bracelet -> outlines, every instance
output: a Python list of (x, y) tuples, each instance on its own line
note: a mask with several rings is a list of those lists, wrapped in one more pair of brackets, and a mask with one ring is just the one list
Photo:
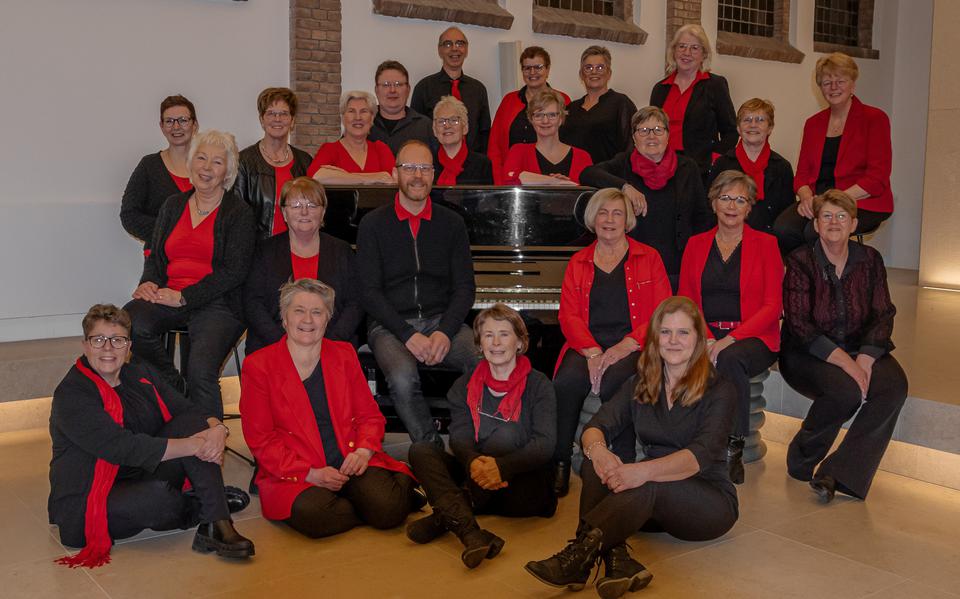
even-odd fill
[(219, 422), (216, 426), (222, 427), (225, 429), (226, 433), (226, 437), (230, 437), (230, 430), (223, 422)]
[(603, 355), (603, 352), (599, 352), (589, 356), (585, 356), (587, 360), (589, 360), (594, 359)]
[(588, 459), (592, 459), (591, 453), (592, 449), (598, 445), (600, 445), (606, 448), (605, 442), (601, 441), (595, 441), (586, 448), (585, 448), (583, 452), (584, 456)]

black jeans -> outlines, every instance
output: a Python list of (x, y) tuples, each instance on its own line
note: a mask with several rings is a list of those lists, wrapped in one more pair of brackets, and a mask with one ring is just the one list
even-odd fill
[[(777, 238), (781, 253), (785, 256), (805, 243), (811, 243), (816, 240), (818, 236), (814, 228), (813, 221), (804, 217), (799, 214), (797, 205), (785, 209), (776, 220), (773, 227), (773, 233)], [(891, 213), (878, 212), (858, 209), (857, 213), (858, 225), (853, 234), (858, 234), (876, 229), (884, 221), (890, 217)]]
[(738, 409), (732, 434), (745, 438), (749, 433), (750, 399), (750, 379), (760, 374), (769, 368), (777, 359), (777, 354), (773, 352), (758, 338), (747, 338), (736, 342), (718, 354), (716, 367), (718, 372), (735, 385), (738, 393)]
[[(564, 355), (553, 381), (557, 400), (557, 412), (558, 434), (554, 457), (556, 461), (570, 462), (572, 451), (583, 403), (591, 388), (586, 357), (570, 348)], [(608, 368), (602, 377), (599, 396), (602, 403), (609, 401), (629, 378), (635, 374), (639, 352), (633, 352)], [(629, 427), (612, 442), (612, 449), (625, 463), (634, 461), (636, 454), (634, 429)]]
[[(780, 360), (780, 371), (787, 384), (814, 402), (788, 449), (787, 464), (789, 475), (800, 480), (810, 480), (818, 464), (817, 477), (831, 475), (837, 482), (841, 491), (865, 499), (881, 460), (891, 438), (901, 409), (907, 396), (907, 378), (900, 365), (892, 355), (886, 354), (874, 363), (866, 399), (862, 402), (860, 388), (842, 369), (801, 351), (783, 351)], [(834, 453), (826, 457), (843, 424), (856, 415), (844, 439)]]
[[(193, 456), (163, 461), (154, 472), (122, 467), (107, 498), (108, 526), (112, 539), (122, 539), (135, 535), (145, 529), (166, 530), (191, 527), (199, 522), (212, 522), (230, 518), (226, 499), (221, 469), (218, 464), (201, 461)], [(206, 420), (198, 416), (182, 415), (172, 418), (155, 436), (167, 438), (186, 438), (209, 427)], [(192, 502), (184, 497), (181, 490), (187, 477), (200, 503), (198, 515)]]
[(300, 493), (293, 503), (290, 516), (285, 522), (299, 532), (311, 538), (319, 538), (342, 533), (364, 523), (379, 529), (389, 529), (400, 525), (411, 511), (411, 497), (415, 481), (405, 474), (378, 467), (369, 467), (361, 476), (352, 476), (337, 493), (320, 487), (311, 487)]
[(538, 470), (523, 473), (508, 481), (508, 487), (494, 491), (487, 491), (478, 486), (469, 476), (468, 469), (453, 456), (430, 442), (422, 442), (412, 445), (409, 451), (409, 460), (416, 475), (427, 495), (429, 502), (434, 508), (447, 509), (455, 513), (494, 514), (509, 517), (551, 517), (556, 511), (557, 499), (553, 489), (552, 469), (549, 464)]
[(222, 419), (223, 409), (219, 379), (225, 361), (243, 333), (244, 325), (221, 299), (193, 310), (173, 308), (136, 299), (130, 302), (124, 307), (130, 314), (132, 321), (132, 351), (134, 355), (152, 364), (169, 383), (180, 388), (182, 379), (164, 345), (162, 337), (168, 331), (175, 328), (186, 328), (190, 338), (190, 352), (183, 376), (189, 384), (189, 397), (205, 414)]
[(580, 501), (580, 520), (588, 526), (603, 530), (603, 551), (621, 543), (646, 525), (654, 530), (662, 531), (682, 540), (691, 541), (703, 541), (718, 538), (731, 529), (739, 516), (736, 492), (731, 483), (709, 481), (697, 475), (683, 480), (668, 482), (648, 482), (639, 487), (614, 494), (600, 481), (590, 460), (585, 458), (581, 471), (583, 484)]

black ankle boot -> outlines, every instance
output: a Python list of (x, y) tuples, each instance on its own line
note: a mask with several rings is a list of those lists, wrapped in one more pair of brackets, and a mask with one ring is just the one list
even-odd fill
[(742, 484), (744, 480), (743, 452), (745, 441), (742, 436), (736, 436), (730, 435), (728, 441), (726, 459), (729, 471), (730, 480), (735, 484)]
[(239, 488), (232, 486), (225, 486), (224, 489), (229, 511), (231, 514), (242, 511), (244, 509), (250, 504), (250, 497), (248, 493)]
[(646, 588), (653, 576), (642, 564), (631, 558), (626, 544), (622, 543), (613, 547), (602, 556), (605, 568), (604, 577), (597, 581), (597, 592), (604, 599), (617, 599), (629, 591), (633, 592)]
[(554, 491), (557, 497), (563, 497), (567, 495), (569, 490), (569, 484), (571, 472), (571, 465), (569, 461), (558, 461), (555, 466)]
[(474, 569), (485, 559), (492, 559), (498, 555), (505, 543), (503, 539), (490, 532), (480, 528), (468, 504), (456, 503), (445, 508), (441, 508), (439, 512), (439, 518), (445, 529), (453, 533), (465, 547), (461, 555), (462, 562), (469, 568)]
[(812, 489), (819, 497), (822, 503), (829, 503), (834, 499), (837, 485), (836, 481), (832, 476), (826, 475), (814, 477), (809, 484)]
[(576, 540), (572, 541), (562, 550), (550, 558), (544, 560), (527, 562), (525, 568), (528, 572), (541, 581), (551, 586), (558, 587), (565, 587), (569, 590), (579, 591), (584, 587), (598, 558), (603, 535), (601, 530), (596, 528), (585, 530), (579, 534)]
[(192, 545), (193, 550), (203, 553), (216, 552), (218, 556), (230, 558), (247, 558), (256, 554), (253, 542), (238, 533), (229, 519), (225, 519), (210, 523), (200, 523)]
[(439, 515), (436, 511), (426, 517), (408, 523), (405, 530), (407, 538), (418, 544), (425, 544), (431, 542), (437, 538), (448, 532)]

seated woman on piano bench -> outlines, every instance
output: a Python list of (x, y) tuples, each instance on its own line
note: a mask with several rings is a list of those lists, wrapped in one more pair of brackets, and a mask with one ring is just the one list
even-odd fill
[[(566, 342), (561, 351), (554, 377), (558, 406), (558, 439), (555, 453), (556, 469), (555, 490), (560, 497), (568, 492), (572, 448), (582, 406), (589, 392), (597, 393), (603, 403), (609, 401), (625, 381), (634, 374), (638, 352), (643, 343), (649, 318), (661, 301), (671, 295), (671, 288), (658, 251), (627, 236), (637, 221), (627, 196), (617, 189), (606, 188), (595, 193), (586, 207), (584, 217), (586, 227), (596, 233), (597, 241), (572, 256), (566, 271), (561, 291), (559, 321)], [(625, 429), (622, 435), (612, 440), (613, 449), (625, 462), (633, 460), (635, 449), (632, 431)]]
[(448, 531), (453, 532), (465, 546), (461, 559), (468, 568), (475, 568), (485, 559), (492, 559), (500, 552), (505, 540), (478, 526), (474, 513), (488, 513), (511, 517), (553, 516), (558, 502), (552, 487), (551, 463), (556, 437), (556, 401), (553, 388), (546, 376), (531, 368), (530, 361), (523, 353), (529, 346), (528, 334), (520, 314), (503, 304), (497, 304), (480, 312), (474, 322), (474, 340), (484, 356), (472, 373), (461, 376), (448, 392), (451, 420), (449, 428), (451, 455), (432, 442), (422, 441), (410, 447), (409, 458), (433, 508), (433, 514), (407, 525), (407, 537), (418, 543), (428, 543)]

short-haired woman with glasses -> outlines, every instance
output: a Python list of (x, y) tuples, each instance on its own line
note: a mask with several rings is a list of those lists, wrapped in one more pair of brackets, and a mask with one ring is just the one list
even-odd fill
[(688, 239), (694, 234), (707, 230), (712, 220), (699, 169), (693, 160), (674, 151), (668, 144), (671, 137), (669, 118), (663, 110), (653, 105), (639, 109), (631, 120), (634, 148), (617, 154), (614, 158), (585, 169), (581, 177), (582, 184), (600, 188), (611, 187), (621, 190), (629, 200), (637, 219), (637, 225), (630, 233), (631, 237), (654, 248), (659, 252), (673, 289), (677, 289), (682, 255)]
[(757, 185), (749, 176), (737, 170), (728, 170), (717, 175), (708, 194), (718, 224), (712, 230), (691, 237), (684, 252), (680, 277), (679, 294), (690, 298), (700, 307), (707, 324), (709, 357), (719, 372), (736, 386), (738, 398), (737, 416), (728, 440), (727, 457), (731, 480), (738, 485), (744, 481), (742, 458), (745, 438), (749, 433), (750, 407), (750, 379), (766, 370), (776, 361), (780, 340), (779, 322), (782, 309), (783, 265), (775, 237), (755, 230), (745, 223), (756, 204)]
[[(493, 120), (487, 152), (492, 164), (494, 174), (497, 184), (502, 184), (501, 177), (508, 151), (514, 145), (520, 143), (534, 143), (538, 139), (533, 125), (528, 116), (527, 106), (537, 93), (550, 87), (548, 81), (550, 70), (550, 55), (543, 47), (531, 46), (524, 49), (519, 60), (524, 86), (518, 90), (507, 93), (502, 99)], [(558, 92), (563, 99), (564, 108), (570, 101), (569, 96), (562, 92)]]
[[(192, 549), (240, 559), (254, 555), (254, 544), (235, 531), (229, 513), (245, 508), (250, 498), (237, 488), (225, 488), (220, 467), (228, 429), (211, 414), (202, 412), (144, 362), (127, 363), (131, 348), (131, 320), (127, 312), (107, 303), (92, 306), (83, 319), (83, 356), (76, 361), (54, 392), (50, 420), (53, 454), (50, 466), (49, 522), (58, 525), (61, 542), (68, 547), (84, 547), (79, 553), (59, 559), (64, 565), (94, 567), (110, 562), (111, 543), (146, 530), (177, 530), (198, 526)], [(183, 494), (183, 483), (188, 477), (193, 490)]]
[(321, 280), (336, 291), (336, 301), (333, 316), (327, 327), (327, 336), (335, 340), (354, 341), (363, 315), (359, 302), (353, 251), (346, 242), (321, 232), (327, 203), (326, 194), (322, 185), (310, 177), (299, 177), (284, 184), (280, 197), (283, 218), (287, 228), (285, 232), (264, 241), (257, 246), (244, 288), (243, 301), (247, 332), (245, 351), (247, 356), (263, 347), (279, 341), (283, 334), (282, 317), (279, 307), (279, 288), (288, 281), (305, 278)]
[(160, 208), (169, 196), (192, 189), (187, 158), (192, 138), (199, 128), (194, 104), (182, 95), (173, 95), (164, 99), (160, 106), (160, 129), (168, 144), (164, 150), (143, 157), (131, 175), (122, 198), (120, 217), (122, 225), (127, 232), (144, 243), (144, 255), (149, 256), (154, 227)]
[(462, 185), (493, 185), (492, 165), (488, 157), (469, 148), (466, 137), (469, 132), (469, 123), (466, 105), (462, 101), (452, 96), (443, 96), (436, 104), (433, 111), (433, 132), (439, 144), (434, 151), (434, 184), (443, 186)]
[(354, 90), (343, 93), (340, 104), (341, 123), (343, 131), (340, 139), (321, 145), (308, 168), (307, 174), (324, 184), (337, 185), (380, 184), (396, 184), (392, 172), (395, 161), (392, 151), (383, 141), (370, 141), (369, 136), (377, 110), (377, 100), (370, 92)]
[(629, 148), (632, 142), (631, 119), (637, 108), (629, 97), (608, 87), (612, 74), (612, 56), (607, 48), (595, 45), (588, 48), (581, 54), (579, 76), (587, 93), (581, 98), (570, 103), (567, 116), (561, 128), (560, 135), (562, 141), (589, 153), (594, 163), (602, 162)]
[(591, 156), (582, 149), (568, 145), (560, 141), (559, 131), (566, 114), (562, 95), (555, 90), (547, 89), (536, 94), (527, 105), (526, 112), (535, 129), (537, 138), (536, 143), (519, 143), (512, 146), (507, 154), (501, 179), (502, 184), (511, 185), (578, 185), (581, 171), (592, 164)]

